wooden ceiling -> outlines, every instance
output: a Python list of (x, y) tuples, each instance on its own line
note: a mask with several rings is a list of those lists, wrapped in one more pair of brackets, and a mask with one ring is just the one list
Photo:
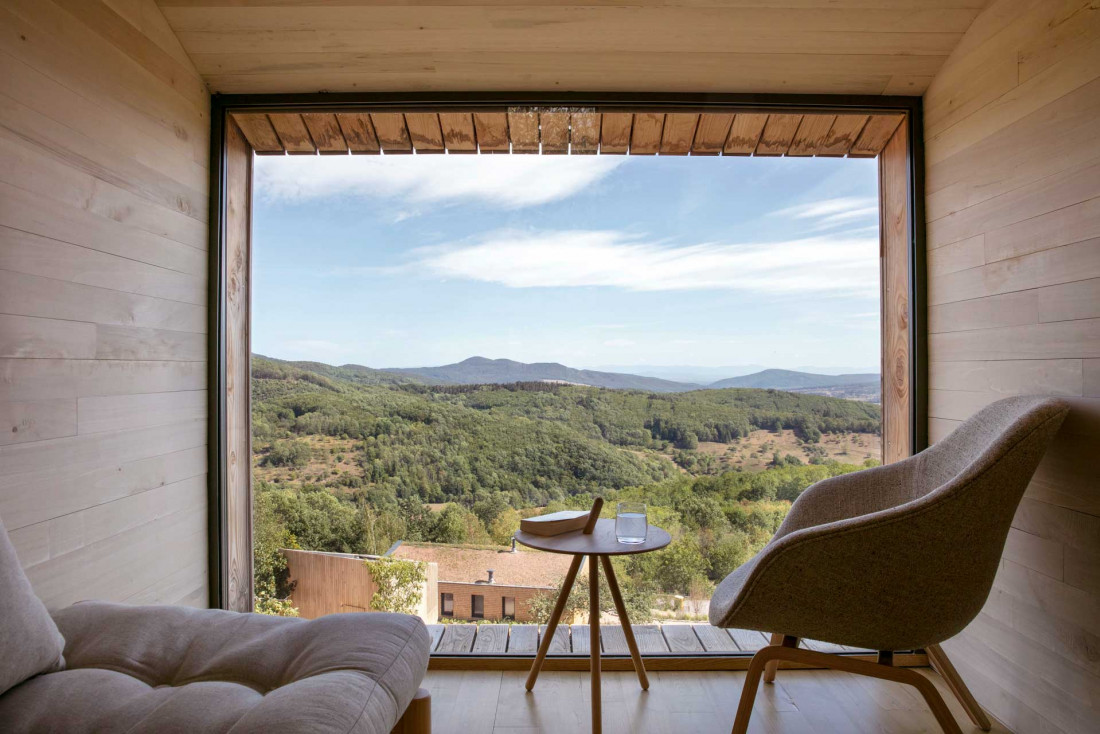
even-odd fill
[(226, 93), (409, 91), (550, 91), (747, 92), (920, 95), (987, 0), (586, 0), (578, 4), (562, 0), (157, 0), (169, 23), (212, 91)]
[(903, 118), (901, 114), (834, 114), (569, 112), (558, 109), (551, 111), (514, 110), (506, 112), (378, 112), (235, 113), (234, 117), (257, 154), (306, 154), (499, 153), (677, 155), (727, 155), (877, 157)]

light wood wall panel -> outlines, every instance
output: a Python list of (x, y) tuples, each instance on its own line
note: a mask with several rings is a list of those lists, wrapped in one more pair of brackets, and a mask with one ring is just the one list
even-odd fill
[(0, 6), (0, 329), (0, 514), (37, 592), (51, 609), (88, 598), (149, 603), (207, 604), (206, 459), (207, 246), (209, 98), (203, 83), (153, 0), (11, 0)]
[(921, 94), (978, 12), (985, 0), (866, 0), (714, 2), (656, 0), (567, 2), (551, 1), (448, 0), (444, 2), (303, 0), (158, 0), (179, 38), (214, 91), (228, 93), (257, 92), (539, 90), (675, 92), (745, 92)]
[(1100, 622), (1100, 489), (1100, 268), (1100, 12), (1089, 1), (994, 0), (974, 23), (925, 94), (929, 325), (929, 428), (932, 441), (943, 437), (975, 411), (1000, 397), (1017, 394), (1058, 395), (1072, 402), (1072, 414), (1038, 471), (1018, 511), (989, 601), (978, 619), (945, 647), (983, 705), (1015, 731), (1075, 734), (1100, 730), (1100, 673), (1096, 653)]

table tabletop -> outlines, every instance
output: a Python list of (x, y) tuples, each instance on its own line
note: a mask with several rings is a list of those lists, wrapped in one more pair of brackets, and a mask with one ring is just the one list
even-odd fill
[(552, 553), (602, 555), (626, 555), (643, 553), (658, 550), (668, 545), (671, 539), (667, 531), (652, 525), (648, 525), (646, 539), (643, 543), (633, 544), (620, 543), (615, 536), (615, 519), (599, 519), (592, 534), (585, 534), (579, 530), (552, 536), (543, 536), (535, 535), (519, 530), (514, 535), (516, 541), (528, 547)]

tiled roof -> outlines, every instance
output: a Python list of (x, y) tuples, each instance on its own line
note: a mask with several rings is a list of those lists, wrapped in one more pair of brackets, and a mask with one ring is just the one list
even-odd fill
[(512, 553), (508, 547), (492, 548), (424, 543), (403, 543), (393, 552), (393, 557), (437, 563), (439, 581), (466, 582), (487, 581), (487, 569), (494, 569), (494, 584), (501, 585), (556, 587), (565, 575), (571, 560), (570, 556), (522, 550)]

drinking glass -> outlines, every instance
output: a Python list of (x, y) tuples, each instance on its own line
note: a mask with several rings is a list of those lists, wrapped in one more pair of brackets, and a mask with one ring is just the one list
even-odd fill
[(617, 507), (616, 524), (616, 537), (619, 543), (628, 544), (640, 544), (645, 542), (647, 534), (647, 511), (646, 504), (641, 502), (620, 502)]

